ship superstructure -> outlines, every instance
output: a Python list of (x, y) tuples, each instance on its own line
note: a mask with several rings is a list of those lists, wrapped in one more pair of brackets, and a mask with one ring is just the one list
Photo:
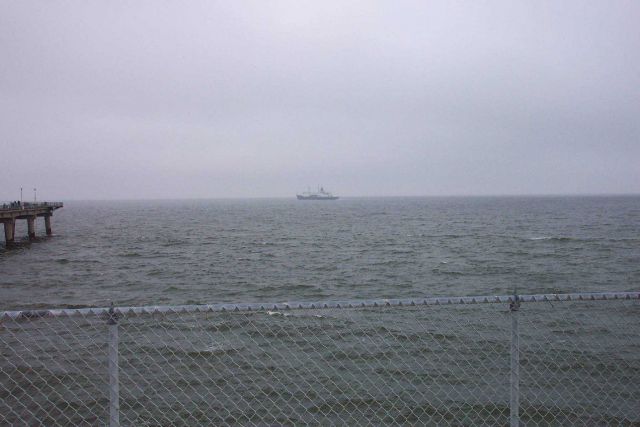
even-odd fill
[(297, 200), (336, 200), (340, 197), (334, 195), (329, 192), (324, 190), (324, 189), (321, 185), (316, 193), (309, 190), (301, 194), (297, 194)]

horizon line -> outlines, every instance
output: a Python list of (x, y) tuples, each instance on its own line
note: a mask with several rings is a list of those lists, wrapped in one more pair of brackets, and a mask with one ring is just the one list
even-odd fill
[[(497, 197), (501, 198), (518, 197), (601, 197), (640, 196), (640, 193), (635, 193), (629, 192), (627, 193), (523, 193), (511, 193), (501, 194), (497, 193), (489, 194), (453, 194), (431, 195), (353, 195), (339, 196), (339, 199), (364, 199), (387, 198), (486, 198)], [(41, 202), (66, 201), (178, 201), (183, 200), (187, 201), (202, 200), (271, 200), (275, 199), (284, 200), (295, 200), (295, 196), (198, 196), (194, 197), (141, 197), (137, 198), (133, 197), (121, 198), (66, 198), (42, 199)]]

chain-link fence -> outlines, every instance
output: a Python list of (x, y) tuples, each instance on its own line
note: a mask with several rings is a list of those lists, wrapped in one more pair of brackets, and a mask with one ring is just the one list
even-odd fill
[(0, 312), (0, 424), (5, 425), (266, 425), (550, 425), (640, 425), (640, 293), (543, 295), (455, 298), (262, 305), (223, 305)]

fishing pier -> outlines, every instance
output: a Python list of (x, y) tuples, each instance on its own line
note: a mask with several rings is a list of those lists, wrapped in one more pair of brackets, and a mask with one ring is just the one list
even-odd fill
[(13, 202), (0, 205), (0, 221), (4, 226), (5, 239), (7, 248), (15, 243), (15, 229), (16, 221), (20, 219), (27, 219), (28, 235), (30, 240), (35, 240), (36, 236), (35, 229), (35, 222), (38, 217), (44, 217), (46, 233), (49, 237), (52, 233), (51, 222), (51, 218), (55, 210), (63, 207), (63, 202), (45, 202), (31, 203)]

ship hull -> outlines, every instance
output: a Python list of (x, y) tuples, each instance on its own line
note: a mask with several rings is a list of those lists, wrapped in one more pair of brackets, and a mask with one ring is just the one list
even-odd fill
[(297, 195), (297, 199), (300, 200), (336, 200), (340, 197), (336, 196), (330, 196), (324, 197), (312, 195), (311, 196)]

